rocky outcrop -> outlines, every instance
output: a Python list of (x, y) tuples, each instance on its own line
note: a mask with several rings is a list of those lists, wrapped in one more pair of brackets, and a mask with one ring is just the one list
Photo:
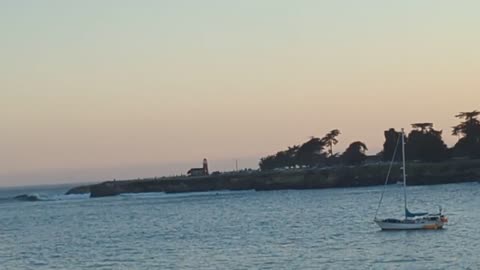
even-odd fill
[(89, 185), (85, 185), (83, 186), (75, 187), (66, 192), (66, 195), (77, 194), (85, 194), (90, 193), (90, 190), (91, 186)]
[(32, 202), (38, 201), (41, 199), (37, 196), (39, 195), (23, 194), (14, 197), (15, 200), (23, 201), (27, 201)]

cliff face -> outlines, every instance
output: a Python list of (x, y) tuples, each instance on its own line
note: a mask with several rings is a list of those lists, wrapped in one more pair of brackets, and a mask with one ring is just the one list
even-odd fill
[(75, 187), (69, 190), (66, 194), (66, 195), (75, 194), (81, 194), (90, 193), (90, 185), (83, 185), (85, 186), (81, 186)]
[[(383, 185), (388, 169), (388, 164), (348, 167), (336, 167), (332, 168), (267, 172), (258, 172), (227, 174), (212, 176), (153, 179), (117, 181), (111, 181), (84, 187), (80, 187), (70, 190), (67, 194), (88, 190), (92, 197), (112, 196), (125, 193), (162, 192), (168, 193), (195, 192), (225, 190), (259, 190), (304, 189), (316, 189), (338, 187), (353, 187), (377, 185)], [(480, 180), (480, 160), (473, 161), (454, 161), (443, 163), (412, 163), (407, 165), (409, 185), (425, 185), (476, 181)], [(401, 180), (400, 167), (395, 165), (389, 183), (394, 183)]]

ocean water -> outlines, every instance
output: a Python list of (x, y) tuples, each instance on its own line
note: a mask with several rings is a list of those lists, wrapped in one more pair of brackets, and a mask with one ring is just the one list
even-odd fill
[[(441, 203), (450, 221), (446, 229), (437, 231), (415, 231), (383, 232), (372, 222), (382, 187), (313, 190), (256, 192), (252, 191), (175, 194), (150, 193), (146, 194), (127, 194), (114, 197), (91, 199), (84, 195), (64, 196), (68, 186), (58, 186), (0, 189), (0, 269), (480, 269), (480, 184), (476, 183), (408, 187), (409, 203), (411, 211), (436, 210)], [(379, 217), (401, 216), (403, 195), (401, 186), (393, 185), (388, 187)], [(39, 201), (21, 201), (11, 198), (21, 194), (32, 194)]]

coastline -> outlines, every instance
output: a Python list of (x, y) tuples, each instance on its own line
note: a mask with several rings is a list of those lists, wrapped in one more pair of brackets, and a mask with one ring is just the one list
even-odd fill
[[(163, 192), (168, 193), (198, 192), (228, 190), (232, 191), (245, 190), (263, 191), (289, 189), (315, 189), (370, 186), (384, 184), (389, 164), (383, 163), (358, 166), (342, 166), (325, 168), (284, 170), (276, 171), (246, 171), (205, 176), (191, 177), (169, 177), (133, 180), (126, 180), (108, 181), (91, 185), (84, 185), (72, 188), (65, 194), (79, 194), (90, 193), (91, 198), (113, 196), (125, 193)], [(447, 162), (433, 163), (420, 163), (412, 162), (407, 164), (409, 173), (408, 178), (408, 185), (429, 185), (480, 181), (480, 160), (451, 160)], [(389, 183), (393, 184), (402, 179), (400, 169), (394, 166)]]

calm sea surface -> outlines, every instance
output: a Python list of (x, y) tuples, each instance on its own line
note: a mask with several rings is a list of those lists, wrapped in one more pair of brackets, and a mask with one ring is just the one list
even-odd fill
[[(63, 196), (68, 187), (60, 186), (14, 189), (0, 189), (0, 269), (480, 269), (480, 183), (448, 185), (409, 187), (409, 203), (412, 211), (437, 211), (437, 205), (442, 204), (451, 221), (445, 230), (436, 231), (382, 232), (372, 221), (382, 187), (296, 191), (193, 193), (168, 195), (159, 193), (143, 194), (128, 194), (110, 198), (90, 199), (85, 195)], [(392, 217), (402, 215), (402, 186), (388, 186), (379, 217)], [(33, 202), (12, 200), (13, 195), (33, 194), (42, 200)]]

